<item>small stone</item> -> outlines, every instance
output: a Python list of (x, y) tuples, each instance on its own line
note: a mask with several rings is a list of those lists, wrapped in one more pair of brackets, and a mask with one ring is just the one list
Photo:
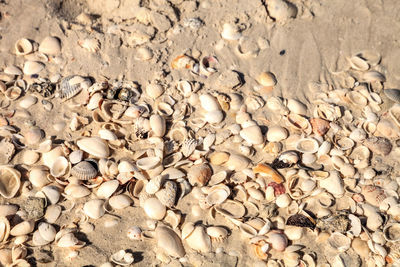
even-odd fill
[(23, 203), (22, 209), (26, 212), (27, 216), (26, 220), (37, 220), (43, 217), (44, 216), (45, 208), (45, 200), (44, 198), (36, 197), (28, 197)]

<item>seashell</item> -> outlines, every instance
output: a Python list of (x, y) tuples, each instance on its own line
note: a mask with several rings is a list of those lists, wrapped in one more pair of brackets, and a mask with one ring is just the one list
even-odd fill
[(228, 232), (224, 227), (216, 226), (209, 226), (211, 227), (207, 227), (206, 231), (207, 233), (211, 238), (211, 240), (218, 242), (220, 242), (224, 240), (228, 236)]
[(29, 95), (27, 96), (26, 96), (20, 100), (19, 105), (21, 108), (26, 109), (30, 108), (32, 105), (36, 104), (38, 99), (35, 96)]
[(250, 161), (247, 157), (237, 154), (230, 154), (228, 161), (226, 161), (224, 165), (230, 170), (241, 171), (246, 168), (247, 168), (250, 163)]
[(228, 174), (226, 171), (221, 171), (219, 172), (218, 172), (212, 175), (209, 182), (209, 185), (213, 186), (214, 185), (221, 183), (227, 178)]
[(334, 138), (334, 143), (338, 149), (343, 150), (348, 150), (352, 148), (353, 148), (354, 144), (355, 144), (353, 140), (351, 138), (345, 137), (341, 137), (339, 138)]
[(343, 181), (340, 177), (337, 172), (330, 172), (330, 175), (326, 178), (322, 180), (321, 179), (319, 183), (320, 187), (321, 187), (327, 190), (327, 191), (335, 196), (340, 196), (344, 194), (344, 188)]
[(250, 197), (256, 200), (260, 201), (264, 200), (264, 194), (259, 190), (255, 188), (251, 188), (253, 187), (247, 189), (247, 193), (248, 193)]
[(199, 225), (195, 226), (194, 230), (185, 238), (186, 241), (189, 246), (190, 247), (197, 252), (206, 253), (211, 251), (211, 240), (210, 236), (206, 233), (206, 231), (203, 226)]
[(288, 136), (288, 132), (284, 127), (278, 126), (274, 126), (269, 128), (268, 127), (267, 136), (267, 140), (270, 142), (279, 142), (286, 139)]
[(366, 137), (367, 134), (366, 133), (363, 129), (357, 128), (355, 129), (350, 133), (349, 138), (353, 139), (354, 141), (359, 142), (363, 141)]
[(371, 185), (366, 185), (362, 186), (361, 194), (365, 197), (366, 202), (370, 203), (370, 204), (375, 206), (379, 206), (382, 201), (387, 197), (383, 189), (379, 187)]
[(76, 164), (82, 161), (83, 155), (83, 151), (81, 150), (74, 150), (76, 151), (72, 151), (69, 155), (69, 160), (72, 164)]
[(165, 217), (166, 211), (166, 207), (156, 198), (152, 197), (145, 200), (143, 207), (144, 210), (147, 216), (152, 219), (157, 220), (161, 220)]
[(177, 192), (177, 186), (175, 182), (171, 181), (166, 181), (164, 185), (164, 188), (160, 190), (155, 193), (156, 196), (163, 205), (170, 208), (173, 206), (174, 206), (176, 198)]
[(66, 174), (69, 167), (70, 166), (68, 161), (65, 157), (61, 156), (54, 160), (54, 162), (50, 169), (50, 174), (55, 177), (61, 177), (65, 175)]
[(50, 242), (54, 241), (56, 235), (56, 231), (54, 227), (50, 224), (45, 222), (41, 222), (38, 226), (38, 230), (42, 238), (47, 241)]
[(348, 216), (351, 224), (351, 229), (350, 227), (349, 233), (350, 233), (354, 236), (359, 236), (361, 234), (362, 230), (361, 222), (359, 218), (356, 216), (352, 214), (348, 214), (350, 215)]
[(110, 260), (114, 263), (118, 265), (123, 266), (131, 265), (134, 261), (134, 257), (132, 253), (127, 252), (124, 250), (120, 250), (112, 255), (111, 254)]
[(6, 97), (8, 99), (13, 101), (18, 99), (21, 95), (22, 93), (22, 89), (20, 87), (16, 86), (11, 86), (6, 90), (4, 94)]
[(90, 195), (91, 191), (86, 187), (82, 185), (73, 184), (69, 183), (64, 189), (64, 193), (69, 196), (73, 198), (81, 198)]
[(166, 129), (166, 124), (165, 120), (162, 116), (158, 115), (151, 115), (150, 118), (150, 126), (154, 134), (154, 136), (161, 137), (165, 135)]
[(153, 58), (154, 54), (152, 50), (148, 47), (140, 47), (137, 49), (134, 59), (135, 57), (135, 60), (143, 61), (147, 61)]
[(205, 121), (211, 124), (217, 124), (223, 121), (224, 117), (224, 113), (220, 110), (215, 110), (213, 111), (212, 111), (205, 113), (204, 118)]
[(213, 165), (217, 165), (219, 166), (225, 163), (229, 160), (230, 154), (226, 152), (220, 151), (214, 151), (216, 152), (212, 152), (209, 156), (209, 162)]
[(109, 199), (109, 203), (112, 208), (115, 209), (123, 209), (130, 206), (133, 202), (131, 198), (129, 196), (122, 194), (113, 196)]
[(141, 240), (143, 235), (142, 234), (142, 230), (137, 226), (133, 226), (129, 228), (127, 232), (127, 237), (132, 240)]
[(378, 82), (385, 82), (386, 80), (385, 76), (379, 72), (375, 71), (369, 71), (364, 73), (363, 72), (362, 78), (365, 82), (369, 83)]
[(24, 74), (28, 75), (32, 75), (37, 74), (43, 70), (45, 66), (43, 63), (35, 61), (26, 61), (24, 64), (23, 70)]
[(303, 153), (315, 153), (318, 151), (319, 147), (318, 141), (312, 138), (303, 138), (298, 141), (296, 145), (296, 150), (297, 150)]
[(284, 251), (288, 245), (288, 241), (286, 236), (283, 234), (275, 232), (271, 232), (266, 236), (268, 237), (267, 241), (271, 244), (272, 248), (278, 251)]
[(147, 157), (137, 160), (136, 163), (137, 167), (138, 167), (143, 170), (148, 170), (152, 169), (157, 166), (160, 162), (161, 161), (160, 158), (156, 157)]
[(245, 99), (245, 104), (248, 112), (253, 112), (258, 110), (262, 108), (265, 104), (265, 103), (262, 97), (258, 96), (250, 96)]
[(11, 140), (8, 138), (3, 138), (1, 142), (0, 143), (0, 151), (2, 151), (2, 153), (0, 155), (0, 164), (6, 164), (10, 162), (13, 157), (15, 153), (16, 148), (15, 147)]
[(57, 187), (52, 185), (45, 185), (41, 190), (41, 191), (45, 196), (51, 204), (56, 204), (59, 200), (61, 195)]
[(393, 101), (397, 103), (400, 103), (400, 90), (398, 89), (384, 89), (383, 91), (387, 98), (388, 98)]
[(58, 146), (53, 149), (49, 151), (42, 154), (42, 160), (45, 166), (46, 166), (49, 168), (51, 168), (57, 158), (64, 155), (64, 152), (61, 146)]
[(58, 238), (56, 237), (56, 243), (58, 247), (67, 248), (79, 248), (84, 246), (85, 244), (85, 243), (80, 241), (75, 237), (73, 233), (69, 232), (70, 233), (67, 233)]
[(0, 243), (1, 245), (5, 243), (6, 243), (10, 233), (10, 224), (8, 220), (5, 216), (1, 216), (0, 219)]
[(172, 69), (191, 69), (195, 63), (194, 59), (186, 55), (180, 55), (178, 56), (172, 60), (171, 65)]
[(386, 241), (391, 242), (398, 242), (400, 239), (400, 224), (398, 223), (390, 223), (386, 225), (385, 226), (383, 229), (383, 234)]
[(357, 106), (364, 107), (368, 104), (368, 102), (367, 98), (363, 96), (360, 92), (356, 91), (349, 91), (345, 96), (350, 102), (351, 103)]
[(15, 43), (15, 47), (16, 55), (18, 56), (30, 54), (32, 51), (33, 53), (33, 44), (28, 39), (24, 38), (21, 39), (20, 39)]
[(2, 165), (1, 167), (0, 165), (0, 195), (5, 198), (9, 199), (14, 197), (18, 191), (20, 187), (21, 183), (20, 178), (21, 180), (21, 173), (17, 170), (11, 167), (6, 165)]
[(278, 207), (283, 208), (288, 207), (290, 204), (292, 200), (291, 199), (289, 195), (287, 194), (282, 194), (278, 196), (277, 195), (275, 202)]
[(26, 235), (30, 233), (34, 230), (35, 225), (34, 221), (22, 221), (22, 222), (18, 224), (11, 228), (10, 233), (13, 236), (17, 236)]
[(267, 87), (275, 86), (277, 82), (276, 78), (274, 74), (270, 72), (262, 72), (257, 78), (257, 82), (261, 85)]
[(200, 164), (199, 165), (195, 165), (190, 168), (187, 174), (187, 177), (189, 181), (192, 186), (197, 185), (197, 184), (203, 186), (207, 184), (211, 177), (212, 173), (212, 171), (208, 164)]
[(246, 209), (242, 203), (232, 200), (228, 199), (221, 204), (217, 206), (215, 206), (215, 210), (224, 216), (228, 217), (229, 218), (233, 218), (238, 219), (243, 217), (246, 213)]
[(307, 106), (300, 102), (300, 101), (293, 99), (288, 99), (286, 105), (290, 112), (294, 113), (295, 114), (302, 115), (306, 115), (307, 113)]
[(109, 149), (107, 143), (102, 139), (98, 137), (86, 137), (77, 141), (77, 146), (82, 150), (97, 158), (107, 158), (109, 155)]
[(311, 118), (310, 121), (310, 125), (311, 123), (313, 133), (318, 136), (323, 136), (326, 134), (330, 127), (329, 124), (329, 122), (323, 119), (319, 118)]
[(60, 40), (56, 37), (50, 36), (46, 36), (42, 41), (39, 46), (39, 52), (49, 55), (58, 55), (61, 51), (61, 44)]
[(351, 56), (353, 57), (347, 58), (347, 59), (350, 64), (351, 68), (355, 69), (356, 70), (363, 71), (367, 71), (370, 67), (367, 61), (357, 55), (355, 56)]
[(119, 184), (118, 180), (110, 180), (101, 184), (98, 189), (96, 193), (96, 195), (100, 198), (104, 198), (106, 199), (110, 197), (117, 189), (119, 185)]
[(156, 235), (156, 238), (158, 247), (168, 255), (174, 257), (182, 257), (186, 254), (181, 240), (177, 234), (170, 228), (166, 226), (162, 225), (158, 225), (155, 231)]
[(229, 188), (223, 188), (216, 186), (218, 187), (212, 187), (210, 190), (212, 191), (207, 195), (206, 200), (206, 202), (210, 205), (218, 205), (222, 203), (229, 197), (230, 193), (230, 192)]
[(312, 127), (308, 119), (303, 116), (296, 114), (290, 113), (287, 117), (289, 123), (292, 128), (299, 130), (307, 134), (307, 135), (311, 134), (312, 130)]
[(392, 149), (392, 145), (390, 141), (386, 138), (382, 137), (369, 137), (371, 138), (367, 138), (364, 142), (364, 145), (372, 151), (370, 152), (372, 152), (379, 155), (386, 156), (390, 153)]
[(15, 215), (18, 210), (18, 206), (17, 206), (13, 204), (0, 204), (0, 217), (6, 217), (11, 215)]
[(21, 159), (22, 163), (27, 165), (31, 165), (35, 163), (39, 160), (39, 156), (40, 157), (38, 153), (32, 150), (23, 150), (21, 153)]
[(284, 180), (281, 174), (274, 169), (270, 166), (266, 164), (262, 164), (260, 163), (252, 169), (255, 174), (260, 174), (261, 176), (273, 179), (274, 181), (275, 182), (279, 184), (283, 182)]
[(292, 226), (288, 225), (290, 226), (286, 226), (284, 230), (284, 234), (286, 235), (288, 239), (293, 241), (301, 239), (304, 233), (304, 231), (302, 227)]
[(221, 37), (226, 40), (231, 41), (239, 40), (242, 35), (239, 30), (237, 26), (227, 23), (226, 22), (223, 26), (223, 28), (221, 33)]
[(99, 51), (101, 45), (99, 40), (95, 38), (87, 38), (83, 40), (79, 40), (78, 43), (79, 46), (87, 50), (92, 53), (95, 53)]
[(71, 168), (71, 175), (79, 179), (80, 180), (88, 180), (92, 179), (96, 177), (98, 172), (97, 167), (97, 165), (95, 168), (91, 162), (92, 161), (81, 161)]
[[(3, 72), (10, 75), (16, 75), (18, 76), (23, 74), (23, 73), (20, 68), (14, 65), (11, 65), (4, 68)], [(4, 92), (4, 90), (0, 90), (3, 92)]]
[(43, 137), (43, 131), (38, 127), (32, 127), (24, 134), (25, 142), (29, 145), (34, 145), (40, 142), (40, 141)]
[(221, 110), (221, 108), (219, 104), (217, 99), (213, 96), (209, 94), (203, 94), (202, 96), (201, 94), (199, 98), (201, 106), (204, 110), (211, 112), (209, 111)]
[(269, 16), (276, 20), (276, 21), (280, 23), (284, 23), (291, 18), (295, 18), (297, 14), (297, 7), (292, 4), (286, 1), (282, 0), (273, 0), (268, 2), (267, 7), (268, 12)]
[(100, 129), (98, 132), (99, 137), (102, 139), (110, 141), (114, 141), (118, 139), (117, 135), (113, 132), (111, 130), (105, 129)]
[(84, 204), (83, 209), (84, 213), (89, 217), (93, 219), (98, 219), (102, 217), (105, 213), (104, 205), (104, 201), (100, 199), (93, 199), (91, 200), (90, 200)]
[(52, 224), (55, 223), (61, 214), (61, 206), (54, 204), (56, 205), (51, 205), (47, 206), (46, 211), (44, 217), (48, 223)]
[(339, 252), (343, 252), (348, 250), (350, 248), (351, 244), (351, 239), (348, 237), (338, 232), (335, 232), (331, 234), (331, 235), (327, 240), (330, 246), (335, 249)]
[(181, 80), (177, 83), (176, 87), (179, 92), (185, 97), (189, 97), (192, 93), (192, 88), (193, 88), (192, 84), (189, 81)]
[(150, 83), (152, 84), (147, 85), (145, 91), (146, 89), (146, 94), (153, 99), (155, 99), (161, 96), (164, 92), (164, 87), (160, 84), (154, 83)]
[(258, 145), (263, 143), (264, 141), (264, 140), (260, 127), (256, 125), (255, 125), (244, 128), (240, 132), (240, 136), (244, 139), (249, 143), (253, 145)]
[(36, 187), (41, 188), (46, 185), (50, 183), (50, 181), (48, 178), (48, 176), (49, 172), (45, 166), (34, 166), (29, 172), (29, 180), (35, 188)]

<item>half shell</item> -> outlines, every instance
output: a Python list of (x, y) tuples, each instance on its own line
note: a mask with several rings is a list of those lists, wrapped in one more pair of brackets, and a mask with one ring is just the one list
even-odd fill
[(5, 198), (11, 198), (15, 196), (18, 191), (20, 187), (21, 181), (20, 182), (21, 174), (18, 170), (17, 170), (9, 166), (2, 165), (4, 166), (0, 166), (0, 195)]
[(98, 137), (87, 137), (77, 141), (77, 144), (80, 149), (98, 158), (107, 158), (109, 155), (109, 149), (107, 144), (106, 141), (105, 141)]

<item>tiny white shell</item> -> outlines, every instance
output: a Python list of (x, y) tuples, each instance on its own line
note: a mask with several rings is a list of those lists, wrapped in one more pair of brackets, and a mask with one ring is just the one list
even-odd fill
[(104, 205), (104, 201), (100, 199), (92, 199), (94, 200), (90, 200), (84, 204), (83, 210), (86, 215), (93, 219), (98, 219), (104, 215), (105, 211), (103, 205)]
[(287, 138), (288, 136), (288, 132), (284, 127), (278, 126), (272, 126), (274, 127), (270, 127), (267, 132), (267, 140), (270, 142), (279, 142)]
[(43, 63), (35, 61), (26, 61), (24, 65), (23, 70), (24, 74), (31, 75), (37, 74), (43, 70), (45, 66)]
[(264, 140), (260, 127), (257, 125), (252, 125), (241, 130), (239, 135), (249, 143), (253, 145), (258, 145), (263, 143), (264, 141)]

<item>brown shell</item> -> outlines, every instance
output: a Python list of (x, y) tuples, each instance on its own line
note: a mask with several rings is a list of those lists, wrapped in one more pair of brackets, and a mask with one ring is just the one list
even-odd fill
[(206, 185), (210, 179), (212, 174), (212, 171), (210, 167), (206, 164), (198, 164), (200, 165), (195, 165), (190, 168), (187, 174), (187, 176), (191, 185), (195, 185), (198, 184), (202, 186)]
[(323, 119), (319, 118), (311, 118), (310, 121), (312, 128), (313, 133), (317, 135), (321, 136), (325, 135), (328, 130), (329, 130), (330, 126), (329, 127), (329, 122)]

